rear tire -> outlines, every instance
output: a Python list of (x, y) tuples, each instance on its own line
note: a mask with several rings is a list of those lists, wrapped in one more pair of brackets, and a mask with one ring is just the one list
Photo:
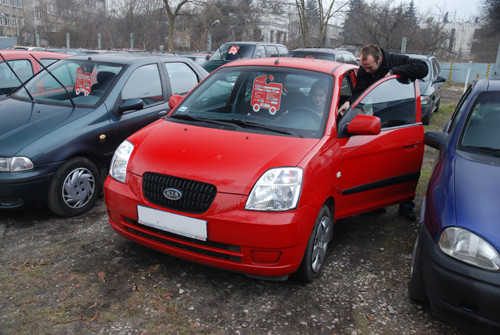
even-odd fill
[(312, 231), (300, 266), (294, 276), (299, 280), (308, 283), (313, 281), (318, 278), (323, 267), (329, 242), (332, 238), (333, 234), (333, 225), (332, 212), (327, 205), (323, 205), (319, 213)]
[(418, 235), (412, 253), (410, 280), (408, 287), (408, 292), (410, 299), (416, 302), (423, 303), (428, 303), (429, 301), (427, 296), (423, 274), (422, 265), (422, 254), (421, 239)]
[(99, 172), (94, 163), (88, 159), (83, 157), (76, 157), (66, 162), (58, 169), (51, 182), (48, 193), (47, 205), (52, 212), (60, 216), (69, 217), (80, 215), (91, 209), (95, 204), (100, 193), (101, 183)]

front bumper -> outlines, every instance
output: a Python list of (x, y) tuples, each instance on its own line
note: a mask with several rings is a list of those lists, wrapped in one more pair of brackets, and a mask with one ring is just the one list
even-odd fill
[(4, 172), (0, 173), (0, 209), (29, 208), (43, 207), (46, 203), (48, 189), (51, 181), (59, 164), (49, 164), (33, 170), (21, 172), (8, 173)]
[(478, 334), (500, 334), (500, 311), (497, 306), (500, 299), (500, 273), (487, 271), (465, 264), (450, 257), (441, 252), (424, 225), (423, 224), (421, 235), (423, 255), (422, 260), (423, 271), (426, 289), (433, 311), (441, 318), (451, 324)]
[[(195, 262), (243, 273), (253, 276), (283, 278), (297, 270), (300, 264), (311, 232), (319, 210), (310, 205), (292, 211), (282, 212), (261, 212), (244, 210), (246, 198), (242, 195), (218, 193), (208, 211), (202, 214), (189, 214), (172, 211), (148, 202), (142, 195), (142, 182), (140, 176), (128, 175), (126, 185), (108, 177), (104, 183), (105, 202), (108, 209), (109, 221), (114, 230), (124, 237), (151, 248), (167, 254)], [(144, 206), (207, 221), (207, 241), (202, 241), (182, 236), (146, 226), (138, 223), (137, 205)]]

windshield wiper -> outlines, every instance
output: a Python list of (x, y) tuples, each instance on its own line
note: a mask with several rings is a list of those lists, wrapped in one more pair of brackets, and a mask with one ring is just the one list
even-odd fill
[(65, 91), (74, 109), (76, 106), (68, 91), (64, 85), (57, 79), (55, 75), (53, 75), (51, 71), (45, 66), (37, 59), (31, 54), (29, 55), (46, 71), (50, 74)]
[(196, 117), (186, 114), (175, 114), (170, 116), (172, 118), (191, 121), (201, 122), (219, 125), (226, 126), (230, 125), (237, 126), (241, 128), (247, 128), (271, 131), (282, 134), (297, 136), (297, 134), (291, 132), (286, 130), (249, 121), (246, 121), (238, 119), (220, 119), (202, 118)]
[(499, 148), (485, 147), (479, 147), (479, 150), (484, 153), (490, 153), (494, 155), (495, 156), (500, 157), (500, 150)]
[(283, 129), (270, 126), (259, 123), (237, 119), (217, 119), (217, 121), (220, 121), (229, 123), (237, 125), (243, 128), (248, 128), (264, 130), (272, 131), (278, 133), (289, 135), (298, 135), (296, 134), (291, 132)]
[(24, 84), (24, 83), (13, 69), (9, 63), (0, 52), (0, 55), (3, 60), (19, 81), (27, 93), (30, 98), (32, 102), (36, 102), (36, 101), (30, 93)]

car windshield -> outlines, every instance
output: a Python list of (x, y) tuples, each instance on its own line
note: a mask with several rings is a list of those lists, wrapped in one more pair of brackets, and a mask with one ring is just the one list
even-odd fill
[(500, 92), (485, 92), (479, 96), (466, 122), (460, 143), (460, 149), (473, 152), (487, 155), (500, 156)]
[(231, 61), (240, 59), (245, 58), (252, 58), (253, 52), (255, 48), (255, 45), (246, 45), (248, 44), (239, 45), (235, 43), (231, 44), (232, 43), (223, 44), (219, 49), (217, 49), (211, 57), (210, 60), (216, 60)]
[(49, 71), (44, 70), (30, 80), (26, 84), (26, 89), (22, 87), (17, 90), (11, 97), (17, 99), (35, 101), (41, 103), (83, 106), (95, 106), (100, 100), (112, 88), (117, 77), (123, 69), (123, 65), (107, 63), (97, 62), (89, 60), (76, 60), (64, 59), (48, 67)]
[(192, 93), (183, 100), (181, 104), (171, 116), (171, 118), (198, 122), (202, 125), (212, 126), (216, 124), (232, 130), (243, 131), (262, 131), (301, 137), (318, 138), (323, 134), (331, 103), (333, 77), (326, 74), (298, 69), (283, 69), (256, 67), (235, 67), (217, 71), (200, 84)]

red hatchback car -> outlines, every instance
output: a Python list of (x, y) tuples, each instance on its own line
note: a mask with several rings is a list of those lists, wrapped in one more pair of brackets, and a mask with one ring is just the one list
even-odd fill
[[(418, 82), (405, 82), (394, 76), (386, 77), (369, 88), (352, 106), (341, 120), (336, 114), (337, 108), (353, 93), (357, 65), (318, 60), (287, 58), (267, 58), (231, 62), (210, 75), (182, 100), (179, 96), (171, 98), (171, 103), (177, 107), (168, 116), (137, 132), (121, 144), (114, 154), (109, 175), (105, 182), (105, 199), (111, 225), (117, 233), (140, 244), (180, 258), (243, 273), (252, 277), (282, 279), (293, 273), (301, 280), (309, 283), (320, 275), (335, 220), (413, 199), (420, 172), (424, 148)], [(317, 102), (318, 87), (324, 90), (323, 101)]]
[[(19, 79), (24, 82), (43, 69), (39, 62), (44, 66), (47, 66), (62, 58), (69, 57), (70, 55), (62, 53), (43, 51), (10, 50), (9, 50), (0, 50), (0, 97), (11, 93), (22, 84)], [(4, 63), (6, 59), (8, 63)]]

